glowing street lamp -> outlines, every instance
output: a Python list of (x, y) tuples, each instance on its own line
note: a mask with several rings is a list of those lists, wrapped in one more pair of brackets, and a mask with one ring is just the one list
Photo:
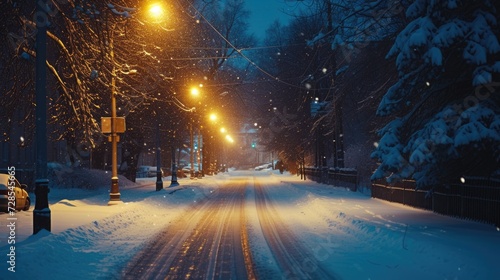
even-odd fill
[(210, 113), (209, 119), (213, 122), (215, 122), (217, 119), (217, 115), (213, 113), (211, 115)]
[[(193, 128), (194, 116), (193, 116), (192, 115), (190, 122), (190, 166), (191, 164), (190, 172), (190, 178), (193, 179), (195, 178), (194, 165), (194, 139)], [(190, 91), (191, 95), (196, 98), (199, 97), (200, 93), (198, 87), (192, 87)], [(194, 115), (194, 109), (193, 111), (192, 109), (193, 115)]]
[(150, 16), (155, 19), (159, 19), (163, 18), (164, 14), (165, 14), (162, 5), (158, 4), (159, 3), (155, 3), (151, 5), (150, 6), (148, 10)]
[[(221, 165), (223, 169), (223, 172), (226, 172), (227, 170), (226, 157), (226, 146), (222, 140), (221, 146), (222, 144), (222, 146)], [(228, 134), (227, 135), (227, 131), (223, 126), (220, 130), (221, 134), (225, 134), (225, 140), (230, 143), (234, 143), (234, 139)]]
[(234, 139), (229, 135), (225, 135), (227, 136), (225, 137), (228, 142), (233, 143), (234, 143)]
[(195, 97), (198, 97), (200, 93), (198, 88), (192, 88), (191, 91), (191, 95)]
[[(125, 130), (125, 122), (124, 118), (117, 118), (116, 91), (116, 72), (114, 60), (113, 31), (109, 43), (111, 61), (113, 65), (111, 77), (111, 118), (103, 118), (103, 133), (104, 129), (105, 123), (109, 123), (110, 141), (112, 145), (112, 155), (111, 182), (110, 199), (107, 205), (115, 205), (121, 203), (118, 178), (117, 150), (117, 144), (119, 140), (119, 136), (118, 133), (123, 133)], [(160, 19), (163, 14), (163, 10), (161, 5), (151, 5), (148, 11), (152, 18)], [(114, 31), (114, 25), (112, 29)]]

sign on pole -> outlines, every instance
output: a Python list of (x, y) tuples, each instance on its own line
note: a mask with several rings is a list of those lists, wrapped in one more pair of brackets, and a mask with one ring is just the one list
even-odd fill
[[(101, 127), (102, 133), (113, 133), (113, 131), (111, 125), (112, 121), (112, 117), (102, 117), (101, 120)], [(125, 121), (125, 117), (116, 117), (115, 120), (115, 133), (124, 133), (126, 129)]]

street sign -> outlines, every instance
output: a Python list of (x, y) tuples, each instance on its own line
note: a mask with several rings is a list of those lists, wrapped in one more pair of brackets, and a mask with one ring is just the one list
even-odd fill
[[(112, 119), (111, 117), (102, 117), (101, 120), (101, 127), (102, 133), (112, 133), (112, 126), (111, 128)], [(124, 133), (126, 129), (125, 121), (125, 117), (116, 117), (114, 122), (115, 126), (115, 133)]]

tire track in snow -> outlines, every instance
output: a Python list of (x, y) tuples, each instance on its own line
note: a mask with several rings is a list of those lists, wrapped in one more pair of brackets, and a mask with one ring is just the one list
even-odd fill
[(267, 243), (271, 250), (275, 259), (282, 271), (282, 279), (334, 279), (334, 277), (321, 267), (315, 258), (313, 253), (302, 245), (301, 243), (287, 227), (282, 221), (272, 202), (261, 183), (255, 177), (254, 179), (256, 202), (259, 221)]
[(130, 262), (123, 272), (122, 279), (248, 279), (253, 278), (251, 259), (249, 253), (244, 214), (245, 181), (239, 180), (230, 180), (202, 204), (192, 208), (176, 222), (169, 226), (159, 235)]

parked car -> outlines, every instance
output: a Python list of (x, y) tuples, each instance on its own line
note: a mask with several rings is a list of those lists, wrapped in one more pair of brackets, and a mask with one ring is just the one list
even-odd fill
[[(137, 178), (141, 178), (156, 177), (157, 175), (157, 167), (155, 166), (139, 166), (137, 169), (136, 176)], [(163, 178), (165, 174), (165, 173), (163, 169), (161, 169), (162, 175)]]
[[(190, 172), (191, 170), (191, 164), (188, 164), (184, 166), (181, 170), (183, 170), (185, 172)], [(197, 171), (199, 170), (199, 166), (196, 162), (193, 166), (194, 166), (194, 169), (192, 170)]]
[[(9, 212), (9, 207), (13, 207), (12, 203), (9, 205), (9, 197), (15, 196), (15, 210), (22, 210), (27, 211), (30, 206), (30, 198), (27, 191), (27, 185), (19, 183), (17, 179), (11, 180), (11, 176), (7, 174), (0, 174), (0, 211), (5, 212)], [(15, 182), (12, 190), (8, 188), (13, 184), (11, 183), (9, 186), (9, 182)]]
[(265, 163), (265, 164), (258, 166), (253, 169), (256, 171), (260, 171), (270, 169), (272, 168), (272, 163)]

